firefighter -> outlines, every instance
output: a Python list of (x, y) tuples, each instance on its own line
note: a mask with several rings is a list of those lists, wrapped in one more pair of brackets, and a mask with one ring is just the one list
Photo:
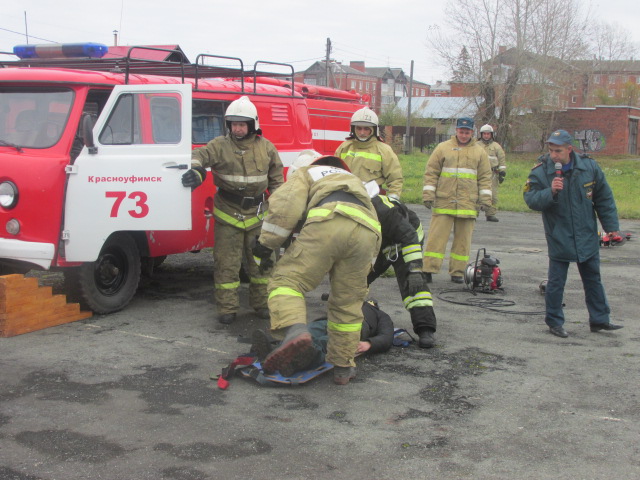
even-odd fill
[(492, 172), (492, 203), (490, 208), (485, 211), (486, 220), (492, 222), (497, 222), (500, 220), (496, 217), (498, 198), (498, 186), (504, 181), (506, 174), (505, 152), (499, 143), (494, 140), (494, 131), (491, 125), (485, 124), (480, 129), (480, 136), (481, 144), (487, 152)]
[(360, 179), (349, 172), (338, 157), (325, 156), (291, 173), (286, 183), (272, 195), (269, 212), (264, 221), (261, 234), (253, 250), (254, 255), (260, 264), (272, 262), (272, 252), (287, 240), (300, 220), (306, 219), (296, 239), (277, 263), (268, 284), (272, 336), (282, 342), (263, 362), (265, 372), (302, 370), (314, 359), (315, 351), (306, 322), (305, 294), (318, 286), (326, 274), (330, 274), (330, 294), (328, 300), (328, 329), (329, 337), (326, 360), (334, 365), (334, 383), (346, 385), (356, 374), (354, 357), (358, 347), (363, 318), (362, 305), (367, 293), (367, 276), (380, 245), (380, 226), (368, 195)]
[(396, 155), (390, 147), (382, 141), (379, 136), (378, 117), (370, 108), (364, 107), (353, 114), (351, 121), (351, 132), (349, 137), (336, 149), (335, 156), (341, 158), (347, 165), (352, 173), (359, 177), (365, 183), (374, 180), (379, 186), (386, 185), (386, 194), (396, 199), (400, 199), (403, 183), (402, 168)]
[[(370, 284), (392, 265), (395, 271), (396, 277), (405, 308), (409, 311), (414, 331), (419, 337), (418, 345), (422, 348), (432, 348), (435, 344), (436, 318), (433, 309), (432, 297), (422, 270), (422, 248), (424, 235), (421, 223), (417, 215), (404, 204), (385, 195), (377, 194), (378, 189), (374, 182), (375, 189), (373, 193), (372, 202), (381, 225), (382, 241), (380, 250), (372, 271), (368, 276), (366, 283)], [(371, 190), (371, 181), (366, 188)]]
[(453, 227), (453, 241), (450, 253), (449, 272), (453, 283), (463, 283), (463, 274), (469, 259), (469, 254), (474, 227), (479, 208), (486, 211), (491, 205), (491, 169), (487, 154), (473, 137), (474, 121), (466, 116), (457, 119), (455, 133), (450, 140), (440, 143), (432, 153), (427, 163), (424, 176), (423, 197), (424, 205), (429, 209), (433, 209), (423, 261), (423, 271), (427, 273), (427, 281), (431, 281), (432, 274), (439, 272), (445, 255), (445, 251), (450, 232)]
[(194, 150), (192, 154), (192, 168), (182, 176), (183, 186), (195, 188), (200, 185), (206, 177), (206, 167), (210, 167), (217, 190), (214, 201), (214, 215), (216, 222), (214, 230), (214, 287), (219, 323), (230, 324), (235, 320), (239, 306), (238, 289), (240, 285), (239, 275), (243, 257), (247, 259), (245, 263), (250, 277), (249, 296), (250, 305), (261, 318), (269, 318), (267, 299), (267, 286), (270, 270), (266, 269), (260, 270), (252, 259), (251, 248), (262, 224), (262, 219), (268, 208), (267, 199), (284, 181), (282, 163), (275, 147), (270, 141), (262, 137), (256, 107), (247, 97), (243, 96), (230, 104), (225, 113), (225, 119), (228, 131), (227, 135), (214, 138), (206, 146)]

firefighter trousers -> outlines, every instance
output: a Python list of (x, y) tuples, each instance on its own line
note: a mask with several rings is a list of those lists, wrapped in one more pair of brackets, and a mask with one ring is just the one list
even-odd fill
[(355, 366), (354, 358), (360, 338), (360, 333), (363, 319), (362, 304), (367, 294), (367, 276), (378, 247), (378, 237), (375, 232), (344, 216), (337, 215), (327, 221), (306, 223), (297, 238), (277, 263), (268, 285), (272, 335), (276, 338), (283, 338), (284, 329), (292, 325), (307, 322), (305, 294), (318, 286), (328, 272), (330, 279), (330, 293), (328, 301), (328, 333), (329, 337), (326, 360), (338, 367)]
[(423, 279), (422, 288), (414, 295), (409, 295), (408, 286), (409, 265), (405, 263), (401, 255), (398, 254), (399, 246), (394, 255), (392, 246), (392, 255), (393, 261), (389, 259), (389, 253), (382, 251), (379, 254), (374, 265), (373, 271), (369, 274), (367, 280), (369, 285), (391, 266), (393, 266), (400, 293), (405, 307), (410, 314), (414, 332), (418, 334), (425, 330), (436, 331), (436, 317), (433, 308), (432, 295), (423, 274)]
[(450, 233), (453, 228), (453, 241), (450, 252), (449, 265), (449, 275), (454, 276), (462, 276), (469, 261), (469, 255), (476, 218), (463, 218), (450, 215), (432, 214), (423, 261), (423, 271), (427, 273), (439, 273), (445, 256), (445, 252)]
[(249, 230), (243, 230), (221, 222), (215, 222), (213, 258), (214, 256), (214, 273), (215, 301), (219, 315), (238, 312), (239, 304), (240, 270), (244, 260), (245, 271), (250, 278), (249, 295), (250, 306), (255, 310), (267, 308), (267, 284), (271, 270), (260, 273), (257, 265), (253, 259), (252, 249), (256, 236), (260, 234), (260, 227)]
[(492, 190), (492, 200), (491, 205), (485, 212), (485, 216), (495, 216), (497, 212), (498, 197), (499, 179), (499, 175), (497, 171), (492, 172), (492, 182), (491, 186)]

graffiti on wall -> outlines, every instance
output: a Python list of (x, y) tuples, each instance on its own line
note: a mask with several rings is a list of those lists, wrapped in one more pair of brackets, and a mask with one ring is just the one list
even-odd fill
[(596, 152), (605, 148), (606, 144), (606, 138), (600, 131), (592, 129), (584, 129), (586, 130), (575, 131), (574, 137), (576, 146), (585, 152)]

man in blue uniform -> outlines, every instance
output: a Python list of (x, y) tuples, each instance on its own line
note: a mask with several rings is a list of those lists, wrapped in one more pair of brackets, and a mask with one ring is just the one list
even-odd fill
[(599, 240), (596, 213), (604, 231), (615, 236), (619, 229), (617, 211), (612, 192), (600, 167), (591, 157), (574, 153), (571, 135), (563, 129), (553, 132), (547, 142), (549, 153), (540, 158), (541, 162), (532, 169), (524, 188), (524, 200), (531, 209), (541, 211), (548, 248), (549, 263), (547, 284), (545, 296), (546, 310), (545, 321), (553, 335), (564, 338), (569, 335), (564, 328), (564, 316), (562, 308), (563, 294), (569, 263), (576, 262), (583, 284), (591, 332), (616, 330), (623, 327), (610, 323), (610, 310), (600, 275)]

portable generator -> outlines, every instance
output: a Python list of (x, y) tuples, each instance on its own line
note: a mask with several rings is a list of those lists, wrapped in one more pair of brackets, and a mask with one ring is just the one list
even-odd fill
[(492, 256), (487, 253), (485, 248), (480, 248), (477, 253), (474, 264), (468, 264), (465, 270), (464, 279), (466, 286), (472, 291), (478, 290), (487, 293), (493, 293), (500, 289), (502, 285), (502, 280), (501, 271), (499, 267), (500, 262), (497, 258)]

